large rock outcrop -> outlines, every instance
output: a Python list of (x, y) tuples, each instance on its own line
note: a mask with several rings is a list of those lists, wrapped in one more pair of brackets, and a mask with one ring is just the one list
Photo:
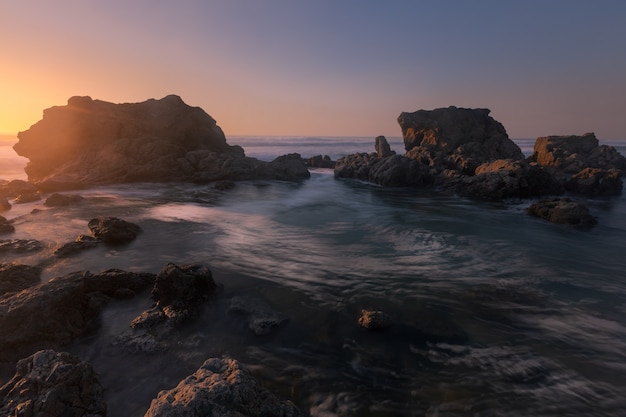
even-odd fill
[(535, 143), (533, 154), (528, 158), (530, 162), (546, 167), (552, 170), (565, 186), (566, 190), (579, 194), (594, 196), (607, 196), (620, 194), (623, 187), (622, 176), (626, 171), (626, 158), (617, 151), (613, 146), (601, 145), (593, 132), (580, 135), (538, 137)]
[(420, 110), (412, 113), (402, 112), (398, 118), (398, 122), (401, 128), (405, 146), (407, 152), (406, 156), (428, 165), (437, 173), (447, 169), (457, 171), (462, 174), (473, 175), (476, 168), (483, 163), (499, 159), (523, 160), (524, 156), (519, 147), (509, 138), (503, 125), (491, 117), (489, 109), (477, 109), (459, 108), (453, 106), (432, 110)]
[(294, 417), (302, 415), (294, 404), (288, 401), (281, 401), (274, 395), (260, 386), (257, 382), (236, 360), (229, 358), (212, 358), (205, 361), (197, 371), (180, 382), (177, 387), (170, 390), (160, 392), (150, 406), (144, 417), (212, 416), (249, 417), (273, 416), (280, 417)]
[(171, 95), (159, 100), (151, 99), (141, 103), (116, 104), (84, 97), (71, 97), (66, 106), (57, 106), (44, 110), (43, 118), (28, 130), (18, 134), (19, 142), (13, 146), (16, 152), (30, 160), (25, 170), (30, 180), (44, 190), (76, 188), (87, 185), (149, 181), (181, 181), (208, 182), (224, 179), (278, 178), (283, 179), (308, 178), (309, 174), (303, 163), (295, 169), (291, 165), (287, 171), (282, 163), (276, 171), (273, 164), (246, 157), (241, 147), (228, 145), (222, 131), (211, 116), (198, 107), (189, 107), (179, 96)]
[(17, 362), (16, 372), (12, 379), (0, 388), (0, 416), (28, 416), (105, 417), (107, 408), (104, 398), (104, 390), (94, 370), (89, 364), (74, 356), (64, 352), (56, 352), (52, 350), (43, 350)]

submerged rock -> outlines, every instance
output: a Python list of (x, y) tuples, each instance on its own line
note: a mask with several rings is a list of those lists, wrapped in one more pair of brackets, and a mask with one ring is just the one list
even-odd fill
[(17, 362), (16, 372), (12, 379), (0, 388), (0, 416), (37, 416), (90, 417), (105, 416), (107, 407), (104, 398), (104, 390), (94, 370), (89, 364), (74, 356), (64, 352), (56, 352), (52, 350), (43, 350)]
[(596, 218), (591, 215), (588, 208), (584, 205), (568, 198), (561, 198), (559, 199), (551, 199), (539, 201), (531, 205), (527, 210), (529, 214), (549, 221), (555, 223), (579, 227), (589, 227), (595, 225), (597, 222)]
[(207, 359), (197, 371), (183, 380), (173, 389), (160, 392), (152, 402), (144, 417), (152, 417), (200, 416), (209, 415), (213, 416), (252, 417), (273, 416), (290, 417), (301, 416), (300, 411), (289, 401), (282, 401), (265, 389), (234, 359), (226, 357)]
[(252, 296), (245, 295), (243, 296), (236, 296), (232, 298), (230, 303), (229, 312), (243, 314), (247, 316), (248, 324), (249, 329), (257, 336), (266, 335), (270, 333), (278, 327), (284, 324), (289, 320), (286, 315), (272, 308), (266, 301), (261, 298)]
[(151, 99), (141, 103), (116, 104), (84, 97), (71, 97), (66, 106), (57, 106), (44, 110), (43, 118), (29, 129), (18, 134), (18, 143), (14, 145), (14, 151), (30, 160), (25, 169), (29, 179), (41, 190), (50, 191), (81, 188), (87, 185), (124, 183), (145, 181), (156, 182), (182, 181), (208, 183), (223, 179), (237, 180), (262, 178), (290, 180), (304, 178), (308, 172), (302, 161), (290, 161), (287, 168), (284, 161), (266, 162), (246, 157), (241, 147), (227, 145), (225, 136), (215, 120), (199, 107), (189, 107), (179, 96), (171, 95), (158, 100)]
[(95, 248), (102, 241), (98, 238), (82, 234), (75, 239), (75, 241), (64, 244), (56, 250), (55, 249), (54, 255), (62, 258), (71, 256), (77, 253), (87, 249)]
[(141, 231), (141, 228), (136, 224), (114, 217), (98, 217), (89, 221), (88, 226), (91, 232), (94, 237), (100, 239), (104, 242), (110, 244), (121, 244), (128, 243), (134, 240)]
[(43, 249), (44, 245), (39, 241), (31, 239), (14, 239), (10, 240), (0, 240), (0, 253), (5, 252), (15, 252), (19, 253), (24, 252), (35, 252)]
[(50, 207), (63, 207), (73, 205), (80, 203), (84, 200), (84, 197), (77, 195), (69, 195), (54, 193), (47, 198), (43, 205)]

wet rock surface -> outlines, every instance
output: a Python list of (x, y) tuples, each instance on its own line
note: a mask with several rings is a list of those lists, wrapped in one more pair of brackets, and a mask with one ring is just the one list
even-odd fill
[(40, 282), (41, 268), (39, 267), (13, 263), (0, 263), (0, 296), (6, 293), (19, 291), (35, 285)]
[(34, 252), (42, 250), (44, 246), (41, 242), (33, 239), (12, 239), (10, 240), (0, 240), (0, 253), (5, 252), (26, 253), (30, 252)]
[(124, 244), (133, 241), (141, 231), (141, 228), (136, 224), (114, 217), (98, 217), (89, 221), (88, 226), (93, 236), (108, 244)]
[(71, 194), (64, 194), (54, 193), (45, 199), (44, 205), (50, 207), (61, 207), (72, 206), (80, 203), (84, 201), (84, 197), (79, 195)]
[(300, 411), (289, 401), (282, 401), (262, 387), (258, 383), (243, 367), (239, 362), (227, 357), (222, 358), (213, 358), (206, 360), (196, 372), (183, 380), (173, 389), (161, 392), (152, 402), (144, 417), (204, 416), (202, 415), (242, 417), (269, 416), (293, 417), (301, 415)]
[(38, 416), (62, 417), (105, 417), (107, 408), (104, 399), (104, 389), (100, 383), (97, 375), (91, 366), (77, 357), (64, 352), (56, 352), (52, 350), (42, 350), (18, 362), (14, 377), (0, 388), (0, 416), (9, 416), (34, 417)]
[(591, 215), (588, 208), (583, 204), (568, 198), (560, 198), (558, 199), (551, 199), (539, 201), (531, 205), (527, 210), (529, 214), (549, 221), (554, 223), (586, 228), (597, 224), (597, 219)]
[(391, 316), (384, 311), (376, 310), (369, 310), (363, 309), (361, 311), (361, 315), (358, 320), (358, 323), (360, 326), (369, 330), (381, 330), (389, 328), (393, 325), (393, 320)]

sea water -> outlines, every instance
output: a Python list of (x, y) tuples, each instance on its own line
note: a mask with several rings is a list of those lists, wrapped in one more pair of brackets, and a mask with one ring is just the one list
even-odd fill
[[(86, 202), (67, 208), (47, 208), (40, 202), (17, 205), (2, 215), (13, 220), (17, 231), (9, 238), (33, 238), (44, 242), (44, 250), (31, 254), (2, 254), (4, 262), (40, 263), (52, 259), (53, 250), (87, 231), (87, 221), (99, 215), (120, 217), (139, 224), (143, 231), (133, 243), (122, 247), (101, 246), (58, 261), (45, 263), (42, 280), (79, 270), (103, 271), (109, 267), (157, 273), (167, 262), (208, 265), (225, 290), (206, 305), (200, 318), (174, 334), (169, 352), (151, 355), (127, 353), (111, 343), (137, 315), (151, 304), (148, 291), (130, 300), (114, 301), (104, 310), (99, 330), (66, 348), (93, 364), (107, 390), (109, 415), (142, 416), (158, 391), (172, 388), (210, 357), (228, 355), (244, 363), (261, 384), (313, 416), (623, 416), (626, 403), (626, 197), (583, 199), (600, 223), (590, 230), (576, 230), (529, 217), (524, 210), (533, 201), (479, 202), (417, 189), (385, 188), (357, 181), (335, 179), (331, 170), (317, 169), (303, 182), (245, 181), (225, 193), (207, 185), (171, 184), (130, 184), (80, 190)], [(306, 157), (326, 153), (334, 159), (348, 153), (373, 151), (373, 138), (268, 138), (232, 137), (227, 142), (243, 146), (247, 155), (266, 160), (295, 151)], [(267, 336), (253, 336), (242, 317), (227, 312), (230, 298), (244, 294), (260, 298), (288, 316), (290, 321)], [(382, 309), (393, 317), (394, 325), (384, 332), (368, 332), (356, 324), (361, 309)], [(533, 140), (517, 140), (525, 154), (531, 153)], [(17, 177), (20, 173), (3, 165), (1, 178)], [(393, 150), (402, 152), (401, 138), (389, 138)], [(610, 142), (626, 155), (625, 142)], [(17, 166), (25, 161), (9, 158)]]

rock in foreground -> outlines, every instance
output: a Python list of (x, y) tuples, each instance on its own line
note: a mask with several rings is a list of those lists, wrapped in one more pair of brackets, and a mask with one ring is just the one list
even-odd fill
[(261, 178), (294, 180), (308, 177), (309, 173), (302, 161), (286, 161), (264, 162), (246, 157), (241, 147), (228, 145), (222, 131), (214, 119), (198, 107), (189, 107), (179, 96), (171, 95), (159, 100), (152, 99), (141, 103), (116, 104), (84, 97), (71, 97), (66, 106), (57, 106), (44, 110), (43, 119), (27, 130), (18, 134), (19, 142), (13, 146), (16, 152), (30, 160), (25, 170), (30, 181), (44, 191), (81, 188), (88, 185), (138, 182), (167, 182), (176, 181), (206, 183), (225, 179), (236, 180)]
[(17, 416), (28, 417), (32, 416), (95, 417), (106, 415), (106, 404), (104, 400), (104, 391), (94, 370), (90, 365), (76, 357), (64, 352), (58, 353), (51, 350), (42, 350), (27, 358), (21, 360), (17, 363), (16, 372), (12, 379), (0, 388), (0, 416)]
[(282, 401), (260, 386), (236, 360), (228, 358), (211, 358), (206, 361), (196, 372), (183, 380), (173, 389), (166, 391), (161, 391), (151, 404), (144, 417), (177, 417), (182, 416), (193, 417), (198, 416), (259, 417), (263, 416), (290, 417), (301, 416), (300, 412), (290, 401)]

